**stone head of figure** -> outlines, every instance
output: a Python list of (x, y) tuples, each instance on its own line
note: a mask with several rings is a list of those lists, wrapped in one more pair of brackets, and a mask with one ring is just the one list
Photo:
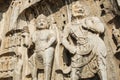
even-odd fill
[(36, 20), (36, 26), (37, 24), (36, 28), (39, 29), (44, 29), (48, 28), (48, 24), (47, 17), (44, 15), (42, 14), (38, 16)]
[(72, 5), (72, 16), (75, 17), (84, 17), (88, 15), (88, 12), (86, 6), (82, 4), (78, 1), (76, 3), (75, 1)]

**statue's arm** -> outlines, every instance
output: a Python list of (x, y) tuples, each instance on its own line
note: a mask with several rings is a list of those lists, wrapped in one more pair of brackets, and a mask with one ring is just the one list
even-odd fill
[(75, 54), (76, 50), (76, 47), (73, 45), (71, 45), (67, 38), (68, 38), (68, 37), (70, 34), (70, 28), (67, 26), (66, 26), (63, 32), (62, 41), (61, 41), (63, 45), (70, 53)]
[(34, 32), (31, 36), (31, 41), (34, 42), (35, 42), (36, 38), (36, 33)]
[(48, 38), (47, 44), (46, 48), (50, 47), (53, 43), (54, 45), (54, 43), (57, 39), (55, 31), (51, 30), (49, 35)]
[(29, 39), (31, 44), (29, 45), (33, 45), (35, 42), (37, 38), (36, 32), (35, 31), (32, 35), (31, 34)]

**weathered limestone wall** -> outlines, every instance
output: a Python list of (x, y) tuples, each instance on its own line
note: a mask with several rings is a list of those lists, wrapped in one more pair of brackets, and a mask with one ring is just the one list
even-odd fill
[[(25, 66), (28, 64), (27, 62), (34, 53), (35, 49), (34, 49), (35, 44), (28, 48), (22, 45), (26, 42), (25, 41), (23, 36), (24, 30), (24, 26), (28, 26), (29, 34), (30, 38), (33, 35), (36, 30), (36, 24), (37, 26), (36, 20), (39, 15), (44, 14), (47, 18), (48, 24), (50, 25), (50, 29), (51, 29), (55, 30), (57, 37), (57, 41), (55, 46), (55, 51), (51, 75), (51, 80), (70, 80), (70, 73), (68, 73), (64, 74), (61, 70), (67, 70), (70, 65), (70, 61), (71, 55), (67, 55), (70, 53), (65, 51), (64, 52), (64, 47), (61, 43), (61, 34), (66, 26), (66, 25), (72, 21), (71, 18), (72, 13), (71, 13), (73, 2), (74, 4), (75, 0), (0, 0), (0, 39), (1, 43), (0, 54), (0, 80), (33, 80), (31, 72), (29, 72), (31, 68), (29, 69), (30, 66)], [(118, 39), (115, 38), (113, 33), (113, 29), (115, 29), (119, 30), (120, 24), (119, 10), (120, 6), (119, 5), (119, 0), (78, 0), (84, 5), (87, 6), (88, 11), (90, 11), (89, 17), (95, 16), (99, 18), (100, 18), (105, 27), (105, 31), (103, 35), (102, 33), (100, 36), (103, 40), (107, 49), (107, 54), (106, 58), (107, 64), (107, 74), (108, 79), (106, 80), (119, 80), (120, 78), (120, 56), (119, 52), (116, 56), (115, 52), (119, 51), (119, 46), (117, 46)], [(36, 73), (38, 77), (38, 80), (44, 80), (44, 71), (38, 69), (37, 73)], [(91, 80), (98, 80), (98, 76), (97, 75), (90, 79)], [(27, 76), (25, 71), (25, 69), (29, 70)], [(114, 2), (118, 1), (118, 3)], [(118, 6), (114, 5), (118, 4)], [(28, 68), (23, 68), (26, 67)], [(89, 79), (84, 79), (87, 80)]]

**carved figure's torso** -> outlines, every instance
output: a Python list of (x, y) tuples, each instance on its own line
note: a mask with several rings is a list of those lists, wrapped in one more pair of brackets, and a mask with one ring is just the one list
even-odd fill
[(47, 46), (45, 45), (49, 45), (47, 44), (50, 37), (53, 33), (52, 32), (54, 31), (50, 30), (46, 30), (48, 29), (44, 30), (36, 31), (33, 36), (33, 37), (35, 40), (34, 41), (36, 45), (35, 46), (35, 50), (45, 50), (43, 49)]

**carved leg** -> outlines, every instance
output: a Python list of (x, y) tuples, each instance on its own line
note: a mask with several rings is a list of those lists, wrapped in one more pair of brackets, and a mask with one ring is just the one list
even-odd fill
[(52, 48), (49, 48), (45, 50), (44, 59), (44, 67), (45, 65), (44, 72), (44, 80), (50, 80), (51, 75), (51, 71), (53, 58), (54, 48), (50, 47)]
[(30, 71), (28, 65), (28, 61), (27, 48), (23, 48), (23, 50), (26, 52), (23, 52), (22, 57), (23, 62), (22, 75), (22, 80), (26, 80), (28, 78), (26, 76), (30, 74)]
[(14, 74), (13, 80), (21, 80), (21, 75), (22, 71), (21, 73), (22, 69), (23, 63), (21, 59), (19, 59), (15, 69)]
[(32, 80), (38, 80), (37, 77), (37, 68), (35, 66), (32, 70)]
[(77, 68), (72, 68), (71, 73), (71, 80), (79, 80), (79, 75), (77, 73)]
[(100, 75), (101, 80), (107, 80), (107, 76), (106, 65), (105, 59), (101, 57), (101, 59), (99, 56), (98, 61), (100, 71), (99, 75)]
[(35, 60), (36, 53), (32, 54), (34, 55), (29, 59), (29, 64), (31, 72), (32, 78), (32, 80), (37, 80), (37, 69), (36, 65)]

